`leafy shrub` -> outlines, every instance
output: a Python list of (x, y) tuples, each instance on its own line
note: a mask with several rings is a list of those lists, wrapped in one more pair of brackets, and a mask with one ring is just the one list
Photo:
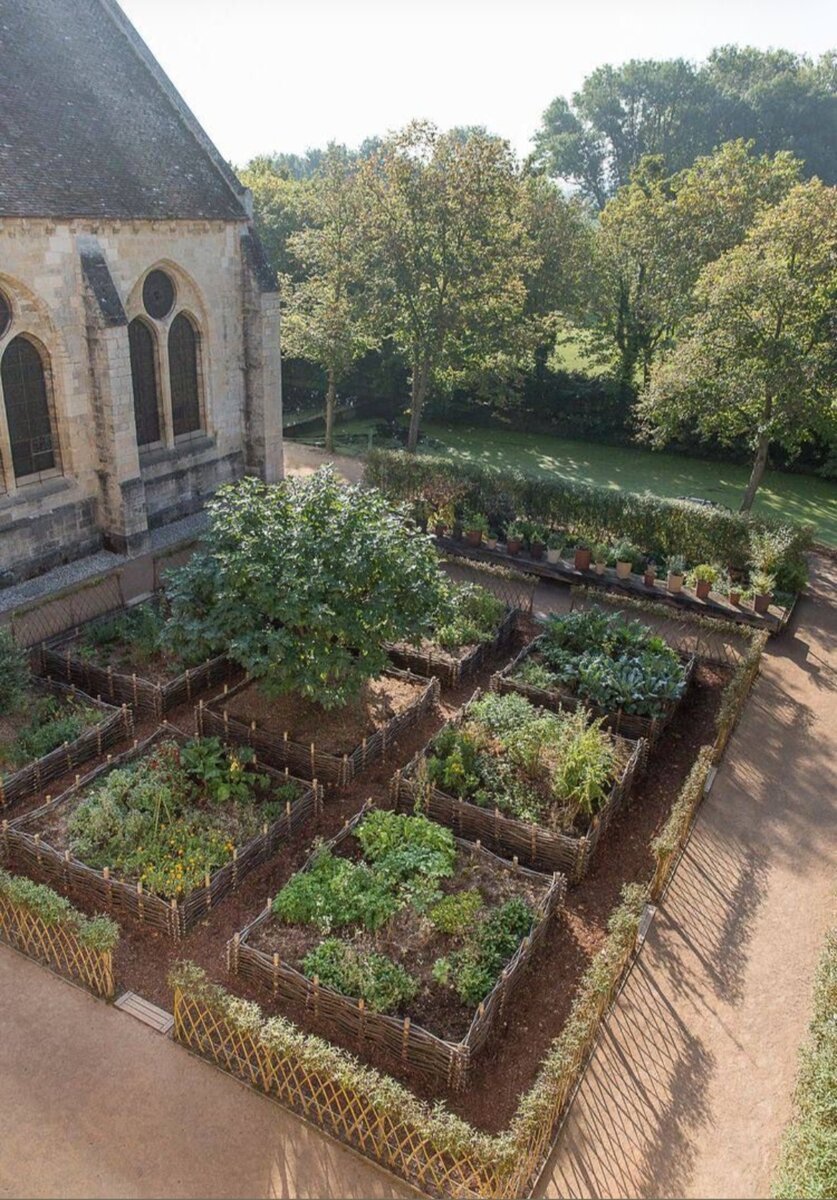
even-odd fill
[(753, 536), (768, 531), (783, 539), (782, 563), (799, 564), (813, 537), (810, 526), (676, 500), (579, 483), (556, 476), (547, 480), (520, 472), (424, 454), (374, 450), (366, 458), (366, 481), (382, 490), (394, 502), (410, 502), (443, 489), (455, 503), (487, 513), (490, 521), (501, 510), (524, 513), (531, 519), (547, 524), (563, 524), (573, 533), (598, 541), (629, 540), (643, 551), (664, 557), (681, 554), (689, 563), (716, 562), (743, 570), (751, 559)]
[(30, 679), (27, 651), (17, 644), (9, 630), (0, 627), (0, 717), (4, 716), (16, 709), (21, 703)]
[(472, 889), (447, 895), (430, 910), (429, 917), (434, 927), (441, 932), (451, 936), (461, 936), (471, 927), (482, 906), (482, 898), (477, 890)]
[[(159, 742), (146, 757), (107, 773), (72, 813), (67, 826), (72, 853), (91, 867), (108, 867), (142, 881), (149, 891), (172, 899), (203, 885), (207, 875), (231, 859), (233, 848), (259, 833), (265, 814), (255, 803), (268, 778), (255, 772), (247, 774), (246, 783), (236, 782), (226, 803), (221, 801), (215, 780), (207, 782), (196, 766), (191, 743), (182, 748), (174, 741)], [(229, 763), (228, 775), (238, 776), (235, 764), (242, 764), (236, 752), (224, 751)]]
[(717, 568), (711, 564), (705, 563), (701, 563), (692, 568), (689, 574), (689, 585), (693, 587), (698, 582), (707, 582), (713, 585), (719, 573)]
[(403, 968), (386, 956), (374, 951), (362, 951), (348, 943), (336, 938), (329, 938), (322, 942), (305, 956), (302, 963), (304, 972), (309, 978), (317, 977), (320, 983), (348, 996), (364, 1000), (373, 1011), (384, 1013), (392, 1012), (413, 998), (418, 989), (418, 984)]
[(311, 477), (268, 486), (251, 477), (221, 489), (209, 506), (209, 526), (202, 547), (184, 567), (169, 576), (168, 591), (173, 613), (167, 627), (170, 641), (198, 654), (219, 643), (271, 695), (293, 691), (328, 708), (344, 704), (355, 695), (365, 680), (381, 673), (387, 665), (386, 642), (420, 640), (438, 619), (448, 593), (431, 540), (411, 529), (378, 491), (341, 485), (328, 468)]
[(502, 969), (514, 954), (521, 940), (529, 933), (534, 918), (531, 908), (522, 900), (515, 897), (506, 902), (487, 916), (478, 926), (473, 935), (462, 949), (453, 952), (449, 957), (451, 983), (464, 1004), (477, 1005), (491, 991)]
[(505, 603), (488, 589), (472, 583), (450, 584), (450, 590), (445, 605), (445, 612), (435, 626), (433, 640), (443, 648), (454, 649), (467, 645), (483, 643), (492, 640), (505, 613)]
[(10, 874), (4, 870), (0, 870), (0, 892), (12, 904), (27, 909), (41, 920), (46, 926), (66, 925), (70, 927), (81, 944), (90, 948), (104, 952), (113, 950), (119, 939), (119, 926), (110, 918), (104, 915), (89, 917), (74, 908), (68, 900), (47, 886), (36, 883), (25, 877)]

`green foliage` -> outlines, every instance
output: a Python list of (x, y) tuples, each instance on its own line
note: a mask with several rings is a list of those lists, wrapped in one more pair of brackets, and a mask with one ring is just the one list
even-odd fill
[(443, 608), (443, 617), (436, 622), (432, 639), (439, 645), (451, 650), (468, 645), (484, 643), (493, 639), (506, 611), (505, 603), (488, 589), (472, 583), (450, 584), (449, 593)]
[(606, 712), (622, 711), (648, 717), (661, 717), (670, 704), (682, 696), (685, 686), (685, 669), (677, 653), (645, 625), (595, 607), (585, 610), (579, 609), (565, 615), (550, 615), (547, 628), (537, 644), (543, 663), (525, 661), (528, 671), (519, 671), (517, 677), (529, 683), (533, 677), (541, 680), (535, 686), (568, 690)]
[(324, 932), (359, 924), (370, 930), (379, 929), (402, 905), (403, 901), (389, 879), (384, 878), (366, 864), (336, 857), (330, 851), (320, 851), (306, 871), (297, 872), (281, 890), (273, 902), (273, 913), (288, 924), (313, 924)]
[(772, 1191), (777, 1200), (792, 1200), (797, 1197), (815, 1197), (824, 1200), (837, 1194), (837, 1060), (837, 931), (831, 930), (816, 972), (814, 991), (814, 1010), (807, 1041), (802, 1049), (795, 1092), (795, 1113), (785, 1136)]
[(477, 890), (473, 889), (449, 894), (431, 908), (428, 915), (433, 925), (441, 932), (451, 936), (462, 936), (471, 928), (482, 906), (482, 898)]
[(521, 940), (529, 933), (534, 918), (531, 908), (522, 900), (516, 897), (509, 900), (486, 916), (463, 947), (450, 955), (450, 981), (463, 1003), (476, 1006), (491, 991), (502, 969), (514, 954)]
[(689, 573), (690, 586), (694, 586), (698, 582), (707, 582), (713, 585), (718, 575), (718, 569), (711, 564), (704, 563), (694, 566)]
[(266, 814), (256, 803), (268, 787), (268, 777), (249, 770), (237, 751), (219, 750), (214, 738), (206, 752), (197, 753), (193, 742), (182, 748), (174, 741), (161, 741), (144, 757), (124, 767), (114, 768), (87, 795), (71, 815), (68, 826), (70, 845), (74, 855), (91, 867), (108, 867), (130, 878), (138, 878), (152, 892), (172, 899), (204, 885), (205, 876), (231, 860), (233, 849), (259, 833)]
[(365, 857), (373, 865), (375, 876), (395, 889), (419, 911), (426, 909), (438, 897), (438, 881), (453, 874), (456, 855), (455, 839), (449, 829), (420, 815), (412, 816), (390, 811), (374, 810), (357, 827), (356, 835)]
[(310, 951), (303, 960), (303, 971), (312, 979), (315, 975), (321, 984), (348, 996), (364, 1000), (372, 1011), (383, 1013), (395, 1011), (414, 997), (419, 985), (403, 968), (386, 956), (374, 951), (364, 951), (336, 938), (328, 938)]
[(440, 790), (485, 807), (495, 807), (527, 822), (570, 828), (580, 812), (591, 817), (607, 799), (617, 766), (613, 741), (583, 709), (555, 714), (538, 709), (518, 693), (489, 693), (471, 705), (462, 726), (449, 725), (435, 738), (426, 761), (427, 780)]
[(81, 945), (103, 952), (114, 950), (119, 939), (119, 927), (110, 917), (99, 915), (91, 918), (74, 908), (67, 899), (46, 886), (36, 883), (25, 877), (10, 874), (4, 870), (0, 870), (0, 892), (11, 904), (27, 910), (40, 919), (47, 926), (64, 925), (69, 927)]
[(408, 527), (377, 490), (342, 486), (329, 468), (310, 477), (268, 487), (252, 477), (221, 489), (209, 506), (210, 524), (202, 546), (187, 565), (170, 577), (169, 592), (172, 608), (168, 634), (174, 643), (197, 649), (218, 643), (271, 694), (294, 692), (330, 708), (347, 702), (367, 679), (380, 674), (388, 664), (385, 643), (420, 639), (431, 627), (445, 596), (445, 583), (431, 541)]
[(811, 545), (811, 528), (788, 521), (779, 521), (647, 495), (578, 483), (556, 476), (547, 480), (512, 471), (423, 454), (416, 456), (390, 451), (371, 451), (366, 462), (366, 481), (382, 490), (392, 502), (409, 503), (446, 485), (453, 491), (456, 503), (474, 505), (490, 515), (501, 507), (532, 514), (545, 524), (560, 524), (574, 532), (602, 542), (627, 538), (645, 553), (653, 550), (656, 556), (682, 555), (688, 562), (716, 562), (741, 569), (746, 568), (752, 556), (751, 540), (765, 530), (781, 532), (785, 546), (784, 561), (794, 560)]
[(0, 717), (4, 716), (16, 709), (21, 703), (30, 679), (27, 651), (17, 644), (12, 634), (8, 629), (0, 628)]
[(0, 767), (7, 765), (12, 768), (19, 768), (50, 753), (57, 748), (78, 738), (84, 730), (97, 722), (101, 717), (101, 712), (78, 698), (45, 696), (31, 699), (28, 708), (30, 719), (10, 744), (0, 748)]

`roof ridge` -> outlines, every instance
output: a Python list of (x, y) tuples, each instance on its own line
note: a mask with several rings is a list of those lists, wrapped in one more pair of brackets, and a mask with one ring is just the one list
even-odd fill
[(98, 0), (99, 4), (124, 36), (138, 58), (146, 68), (183, 124), (220, 175), (241, 207), (244, 219), (251, 219), (252, 215), (247, 199), (248, 191), (235, 174), (152, 52), (127, 15), (116, 0)]

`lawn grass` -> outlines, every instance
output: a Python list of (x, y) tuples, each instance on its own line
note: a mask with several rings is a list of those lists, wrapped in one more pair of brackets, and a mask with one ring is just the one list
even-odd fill
[[(422, 431), (437, 444), (429, 447), (433, 453), (445, 452), (464, 461), (515, 469), (546, 478), (556, 474), (571, 480), (669, 498), (686, 495), (705, 497), (737, 510), (749, 475), (747, 467), (628, 446), (611, 446), (498, 428), (477, 428), (428, 422)], [(774, 471), (767, 474), (755, 501), (755, 512), (809, 522), (815, 526), (817, 540), (832, 546), (837, 545), (837, 484), (815, 477)], [(355, 420), (336, 426), (336, 449), (364, 450), (366, 445), (356, 442), (349, 447), (340, 440), (348, 434), (358, 435), (374, 429), (375, 420)]]

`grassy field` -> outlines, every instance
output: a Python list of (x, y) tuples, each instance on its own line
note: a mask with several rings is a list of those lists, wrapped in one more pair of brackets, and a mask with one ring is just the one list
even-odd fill
[[(631, 447), (615, 447), (522, 432), (427, 423), (424, 433), (439, 442), (448, 454), (467, 461), (514, 468), (536, 476), (557, 474), (581, 482), (652, 494), (661, 497), (698, 496), (714, 500), (737, 510), (749, 473), (745, 467)], [(770, 471), (757, 495), (755, 509), (769, 515), (784, 516), (816, 525), (818, 541), (837, 546), (837, 484), (815, 477)], [(362, 433), (371, 429), (376, 422), (356, 420), (337, 427), (338, 450), (346, 448), (340, 444), (341, 435)], [(354, 441), (353, 450), (363, 449)]]

